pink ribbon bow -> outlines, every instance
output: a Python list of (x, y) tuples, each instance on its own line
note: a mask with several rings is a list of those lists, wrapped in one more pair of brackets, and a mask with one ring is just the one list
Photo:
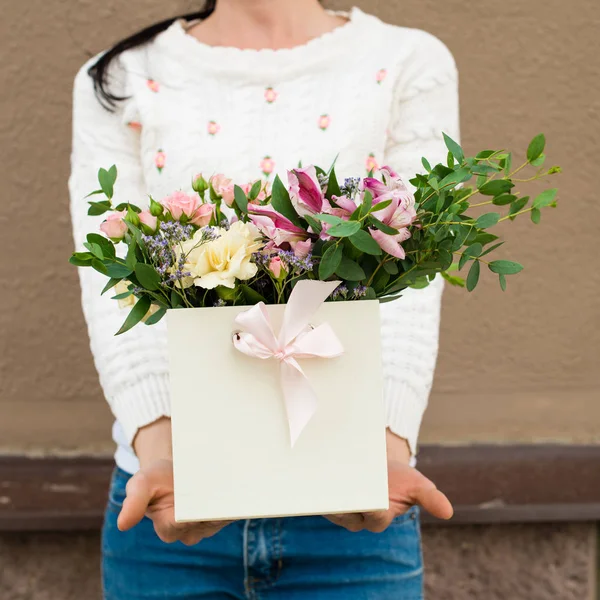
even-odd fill
[(301, 433), (317, 410), (317, 396), (296, 358), (334, 358), (343, 354), (344, 348), (329, 324), (324, 323), (313, 329), (310, 325), (310, 320), (321, 305), (341, 282), (328, 282), (303, 280), (296, 284), (285, 309), (282, 327), (279, 336), (275, 335), (265, 304), (262, 302), (239, 314), (234, 321), (246, 331), (234, 334), (234, 344), (237, 350), (249, 356), (262, 359), (274, 358), (279, 360), (281, 369), (281, 382), (288, 420), (292, 448), (294, 446)]

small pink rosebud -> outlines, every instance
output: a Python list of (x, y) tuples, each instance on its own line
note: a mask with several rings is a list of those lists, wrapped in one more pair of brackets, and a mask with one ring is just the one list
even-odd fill
[(142, 211), (138, 216), (141, 224), (147, 228), (149, 233), (155, 233), (158, 225), (158, 221), (157, 217), (152, 215), (149, 211)]
[(221, 127), (217, 122), (213, 121), (209, 121), (207, 126), (207, 130), (209, 134), (209, 135), (213, 136), (220, 132)]
[(385, 69), (381, 69), (377, 72), (376, 77), (376, 82), (380, 84), (386, 79), (387, 75), (387, 70)]
[(370, 172), (378, 169), (379, 167), (378, 163), (373, 153), (372, 153), (367, 157), (366, 164), (366, 168), (368, 172)]
[(319, 117), (318, 124), (319, 128), (324, 131), (328, 129), (331, 123), (331, 118), (328, 114), (324, 114)]
[(279, 256), (274, 256), (271, 260), (269, 264), (269, 269), (276, 279), (279, 279), (283, 269), (285, 277), (285, 271), (282, 260)]
[(265, 175), (269, 175), (274, 171), (275, 167), (275, 163), (273, 159), (269, 156), (265, 156), (261, 162), (260, 167)]
[(107, 237), (116, 242), (121, 241), (128, 229), (124, 219), (127, 214), (126, 210), (119, 212), (114, 212), (110, 214), (104, 222), (100, 225), (100, 229)]
[(149, 89), (155, 93), (158, 93), (160, 90), (160, 84), (152, 79), (148, 79), (150, 80), (147, 80), (147, 85)]

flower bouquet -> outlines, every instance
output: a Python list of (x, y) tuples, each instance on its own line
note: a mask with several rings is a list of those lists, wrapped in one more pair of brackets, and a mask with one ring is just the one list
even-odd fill
[[(99, 171), (101, 201), (90, 201), (89, 215), (107, 215), (98, 232), (88, 234), (84, 252), (72, 254), (73, 265), (93, 268), (109, 278), (102, 293), (115, 289), (114, 300), (131, 308), (118, 335), (141, 323), (154, 325), (167, 315), (171, 374), (176, 504), (176, 517), (182, 521), (363, 511), (388, 508), (378, 303), (399, 299), (406, 288), (424, 288), (437, 276), (471, 291), (478, 285), (482, 265), (498, 277), (503, 291), (508, 277), (523, 270), (519, 262), (490, 258), (502, 244), (490, 230), (498, 223), (528, 214), (537, 225), (543, 208), (556, 205), (557, 189), (548, 189), (532, 199), (516, 190), (517, 184), (559, 173), (560, 167), (544, 168), (545, 137), (540, 135), (531, 140), (524, 163), (514, 168), (510, 152), (488, 150), (467, 158), (458, 144), (445, 135), (448, 162), (433, 166), (423, 158), (424, 171), (413, 178), (414, 194), (389, 166), (361, 178), (337, 179), (335, 168), (301, 167), (289, 171), (287, 185), (277, 176), (271, 184), (258, 180), (239, 187), (223, 175), (193, 179), (194, 194), (176, 192), (159, 202), (152, 198), (146, 211), (132, 204), (112, 205), (117, 167)], [(225, 373), (226, 383), (205, 383), (216, 373)], [(200, 390), (188, 376), (195, 371), (203, 383)], [(456, 273), (468, 267), (466, 281)], [(524, 169), (533, 169), (535, 173), (523, 179)]]

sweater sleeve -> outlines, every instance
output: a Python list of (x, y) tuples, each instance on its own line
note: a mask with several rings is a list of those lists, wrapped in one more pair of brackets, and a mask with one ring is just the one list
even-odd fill
[[(122, 426), (130, 443), (139, 428), (170, 414), (166, 329), (163, 322), (152, 326), (139, 325), (119, 336), (114, 336), (127, 315), (127, 311), (120, 309), (111, 292), (100, 294), (108, 279), (91, 268), (79, 268), (83, 310), (89, 334), (91, 350), (105, 396), (115, 416)], [(127, 201), (143, 206), (147, 204), (139, 148), (139, 134), (125, 125), (132, 108), (131, 101), (126, 101), (114, 112), (107, 111), (95, 96), (93, 83), (87, 72), (91, 62), (81, 69), (76, 78), (74, 87), (73, 136), (69, 185), (71, 217), (76, 250), (81, 251), (87, 234), (98, 230), (103, 218), (87, 216), (88, 205), (85, 196), (98, 187), (97, 170), (116, 164), (119, 173), (114, 198), (116, 204)], [(118, 93), (128, 94), (125, 70), (116, 66), (111, 74), (111, 84)]]
[[(403, 67), (396, 83), (384, 163), (389, 165), (398, 172), (406, 183), (424, 169), (421, 162), (423, 156), (433, 165), (446, 160), (447, 152), (442, 135), (442, 131), (459, 142), (458, 78), (455, 62), (449, 50), (439, 39), (425, 32), (418, 32), (424, 37)], [(384, 362), (384, 397), (389, 430), (408, 440), (412, 454), (416, 454), (418, 433), (432, 385), (438, 349), (440, 314), (443, 280), (439, 276), (426, 288), (421, 290), (407, 289), (399, 300), (382, 305), (382, 338)]]

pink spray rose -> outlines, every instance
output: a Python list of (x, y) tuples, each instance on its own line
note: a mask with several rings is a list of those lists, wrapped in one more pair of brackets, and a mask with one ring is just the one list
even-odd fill
[(189, 195), (183, 192), (178, 191), (163, 199), (161, 203), (171, 214), (174, 220), (180, 220), (185, 215), (190, 223), (199, 227), (207, 226), (211, 219), (214, 210), (214, 206), (209, 204), (203, 204), (198, 196), (194, 195)]
[(157, 217), (152, 215), (149, 211), (142, 211), (138, 216), (142, 225), (145, 225), (151, 233), (156, 232), (158, 221)]
[(284, 269), (282, 259), (278, 256), (274, 256), (271, 260), (269, 264), (269, 269), (276, 279), (279, 279), (282, 273), (282, 270), (284, 270), (284, 277), (286, 273)]
[(109, 238), (114, 241), (121, 241), (128, 229), (124, 220), (123, 220), (127, 213), (125, 210), (120, 212), (112, 212), (100, 226), (100, 230)]
[(210, 179), (210, 183), (217, 195), (220, 196), (228, 207), (232, 207), (234, 202), (234, 185), (231, 179), (227, 178), (224, 174), (214, 174)]

